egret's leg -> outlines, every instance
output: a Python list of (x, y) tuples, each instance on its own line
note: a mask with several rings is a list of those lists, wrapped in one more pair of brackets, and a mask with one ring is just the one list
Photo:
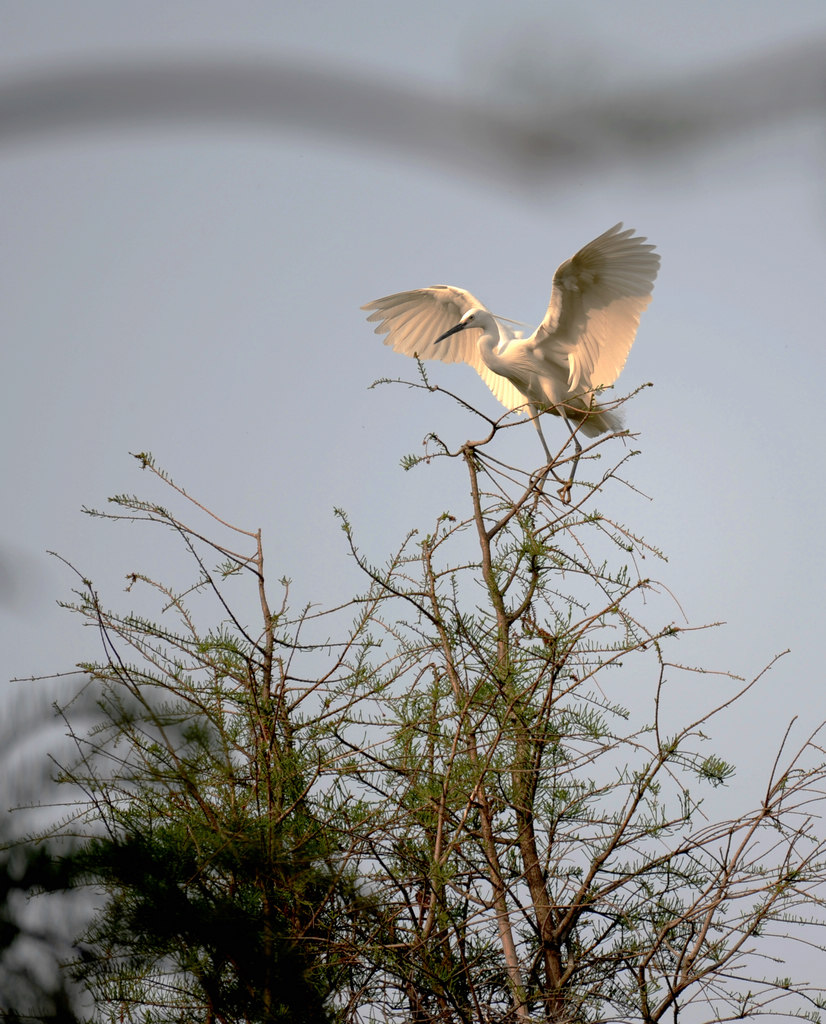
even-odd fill
[(534, 407), (532, 407), (532, 419), (537, 431), (548, 461), (549, 466), (553, 462), (553, 458), (544, 437), (540, 424), (540, 411)]
[(563, 408), (560, 406), (560, 413), (572, 437), (575, 447), (575, 456), (571, 468), (569, 479), (558, 492), (563, 503), (570, 503), (570, 493), (577, 468), (582, 446), (578, 438), (577, 432), (572, 426)]
[(547, 458), (547, 464), (553, 477), (564, 486), (557, 491), (562, 497), (563, 502), (568, 503), (570, 500), (569, 494), (570, 488), (570, 480), (566, 485), (560, 478), (553, 467), (554, 459), (550, 451), (543, 434), (540, 423), (540, 419), (541, 411), (532, 405), (532, 418)]

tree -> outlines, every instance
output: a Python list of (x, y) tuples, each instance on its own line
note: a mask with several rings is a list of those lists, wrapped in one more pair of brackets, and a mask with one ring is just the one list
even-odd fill
[[(106, 660), (81, 666), (91, 683), (99, 686), (100, 721), (86, 734), (74, 731), (67, 710), (64, 715), (77, 751), (77, 762), (64, 766), (60, 779), (82, 794), (75, 812), (54, 831), (79, 841), (71, 853), (73, 883), (101, 887), (108, 897), (86, 937), (73, 973), (90, 987), (99, 1007), (108, 1007), (110, 1020), (326, 1021), (325, 1000), (341, 983), (335, 949), (343, 901), (354, 920), (370, 903), (352, 891), (338, 862), (342, 854), (337, 795), (321, 801), (307, 799), (319, 782), (317, 721), (303, 722), (288, 670), (299, 647), (282, 636), (286, 605), (271, 612), (264, 584), (261, 536), (230, 530), (253, 542), (253, 554), (242, 556), (199, 535), (160, 506), (124, 496), (112, 499), (122, 512), (104, 518), (140, 520), (170, 527), (195, 561), (200, 577), (181, 592), (135, 572), (129, 576), (129, 592), (142, 585), (162, 602), (161, 614), (175, 624), (104, 609), (90, 581), (83, 579), (72, 608), (100, 628)], [(247, 629), (225, 600), (221, 584), (241, 573), (253, 579), (263, 628), (258, 635)], [(222, 621), (202, 633), (190, 605), (205, 594), (217, 599)], [(223, 559), (218, 571), (208, 568), (198, 548), (201, 543)]]
[[(626, 453), (570, 506), (560, 504), (549, 481), (570, 457), (530, 474), (497, 462), (490, 445), (503, 424), (488, 420), (485, 437), (452, 450), (432, 435), (427, 456), (405, 465), (448, 459), (467, 477), (468, 508), (443, 512), (425, 536), (413, 532), (390, 561), (377, 567), (360, 551), (347, 516), (339, 513), (351, 553), (367, 580), (365, 591), (342, 609), (290, 611), (288, 583), (274, 608), (265, 582), (262, 534), (233, 528), (190, 499), (142, 454), (137, 458), (218, 529), (252, 548), (242, 553), (160, 505), (121, 495), (105, 519), (139, 521), (173, 531), (196, 566), (196, 580), (177, 587), (134, 572), (128, 579), (161, 601), (159, 618), (109, 610), (85, 579), (71, 607), (99, 628), (106, 656), (83, 667), (100, 688), (101, 725), (77, 741), (78, 759), (62, 773), (82, 794), (72, 819), (56, 829), (80, 835), (80, 877), (103, 889), (106, 898), (76, 968), (111, 1019), (234, 1021), (659, 1021), (690, 1010), (692, 1020), (723, 1020), (786, 1013), (816, 1017), (826, 992), (821, 983), (777, 976), (791, 942), (821, 949), (824, 841), (817, 816), (823, 798), (824, 766), (818, 728), (793, 746), (790, 725), (772, 762), (760, 805), (716, 822), (707, 797), (732, 777), (735, 768), (706, 748), (714, 717), (759, 683), (724, 675), (718, 702), (669, 727), (687, 670), (669, 655), (683, 631), (669, 619), (650, 625), (661, 589), (636, 566), (657, 552), (599, 508), (632, 453)], [(616, 448), (613, 436), (584, 449), (590, 466)], [(259, 625), (251, 628), (252, 602), (228, 588), (251, 583)], [(636, 698), (625, 707), (616, 697), (631, 681)], [(210, 598), (218, 615), (196, 608)]]

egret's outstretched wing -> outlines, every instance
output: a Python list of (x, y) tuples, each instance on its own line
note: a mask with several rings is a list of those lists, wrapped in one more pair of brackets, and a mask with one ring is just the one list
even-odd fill
[(466, 362), (474, 366), (479, 359), (477, 347), (478, 333), (474, 331), (460, 332), (436, 345), (435, 340), (459, 322), (464, 314), (472, 308), (486, 308), (472, 295), (463, 289), (443, 285), (392, 294), (368, 303), (360, 308), (371, 312), (367, 322), (376, 323), (375, 334), (387, 334), (384, 344), (403, 354), (425, 360), (436, 359), (449, 363)]
[[(524, 406), (526, 400), (508, 380), (490, 370), (483, 361), (478, 350), (479, 331), (472, 328), (455, 334), (435, 345), (435, 342), (443, 333), (456, 325), (467, 311), (473, 308), (486, 309), (484, 305), (469, 292), (452, 286), (442, 285), (389, 295), (366, 304), (360, 308), (371, 312), (367, 321), (377, 323), (375, 334), (387, 334), (384, 344), (403, 354), (425, 360), (437, 359), (447, 363), (465, 362), (476, 370), (499, 401), (511, 410)], [(508, 340), (513, 333), (500, 325), (500, 336)]]
[(652, 245), (619, 223), (584, 247), (557, 268), (547, 314), (536, 333), (536, 342), (548, 358), (568, 366), (568, 385), (571, 392), (589, 391), (612, 384), (621, 372), (635, 337), (641, 313), (649, 303), (660, 260)]

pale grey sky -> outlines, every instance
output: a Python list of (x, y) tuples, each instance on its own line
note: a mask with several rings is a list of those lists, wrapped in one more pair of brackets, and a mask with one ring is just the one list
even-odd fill
[[(379, 559), (464, 492), (445, 469), (404, 474), (397, 464), (432, 429), (457, 442), (477, 429), (459, 409), (400, 389), (366, 390), (377, 376), (415, 376), (415, 365), (381, 346), (358, 306), (385, 293), (441, 282), (468, 287), (496, 312), (535, 324), (544, 312), (554, 268), (578, 247), (621, 219), (656, 243), (664, 261), (651, 303), (620, 384), (655, 383), (625, 408), (628, 426), (641, 433), (628, 478), (652, 500), (613, 491), (605, 506), (671, 558), (649, 569), (675, 593), (692, 624), (725, 619), (726, 628), (682, 641), (685, 659), (751, 676), (779, 650), (792, 648), (733, 722), (729, 748), (745, 779), (762, 766), (792, 713), (812, 722), (826, 717), (819, 618), (824, 606), (823, 473), (824, 409), (816, 384), (824, 369), (821, 305), (826, 258), (823, 113), (807, 112), (707, 146), (701, 137), (671, 157), (635, 154), (526, 182), (486, 173), (486, 155), (463, 169), (398, 150), (303, 129), (168, 121), (40, 134), (0, 145), (0, 188), (5, 198), (0, 262), (0, 327), (4, 344), (0, 622), (3, 678), (60, 671), (98, 654), (95, 637), (56, 605), (75, 581), (45, 550), (58, 550), (109, 595), (121, 593), (123, 576), (154, 558), (149, 535), (90, 522), (78, 511), (116, 492), (153, 490), (127, 452), (147, 449), (192, 493), (240, 526), (264, 528), (271, 578), (294, 577), (297, 599), (331, 603), (347, 595), (356, 581), (332, 508), (346, 508), (369, 555)], [(676, 80), (675, 76), (826, 41), (826, 7), (821, 3), (499, 2), (420, 0), (415, 3), (15, 2), (0, 1), (0, 91), (37, 72), (180, 55), (355, 73), (440, 99), (567, 110), (572, 102)], [(471, 369), (433, 366), (432, 377), (492, 413), (498, 407)], [(528, 424), (501, 442), (509, 458), (533, 466), (542, 453)], [(721, 682), (698, 676), (686, 704), (715, 693)], [(10, 709), (32, 688), (2, 683), (0, 695)]]

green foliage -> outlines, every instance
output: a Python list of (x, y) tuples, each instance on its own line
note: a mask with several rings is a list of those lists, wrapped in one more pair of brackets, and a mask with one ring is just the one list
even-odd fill
[[(166, 974), (168, 987), (179, 986), (178, 1003), (189, 986), (194, 1003), (203, 1002), (220, 1019), (313, 1022), (328, 1019), (323, 1004), (329, 993), (322, 973), (315, 969), (309, 940), (326, 938), (323, 928), (309, 929), (315, 907), (323, 905), (331, 883), (330, 874), (308, 863), (274, 862), (258, 829), (248, 836), (234, 829), (231, 843), (215, 828), (194, 836), (186, 826), (165, 822), (142, 837), (134, 825), (123, 830), (123, 838), (91, 841), (84, 849), (83, 869), (112, 895), (87, 940), (92, 953), (76, 971), (115, 1004), (127, 1000), (136, 977)], [(112, 977), (112, 963), (119, 964), (120, 971)]]

